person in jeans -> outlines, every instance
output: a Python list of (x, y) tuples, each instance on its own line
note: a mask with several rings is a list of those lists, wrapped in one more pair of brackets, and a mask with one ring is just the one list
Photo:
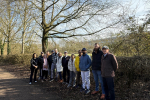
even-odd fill
[(76, 57), (75, 62), (75, 67), (77, 72), (75, 73), (77, 73), (76, 86), (77, 87), (81, 86), (80, 79), (81, 75), (81, 71), (79, 67), (80, 58), (82, 55), (82, 51), (80, 49), (78, 52), (79, 55)]
[(62, 77), (62, 73), (63, 69), (62, 64), (62, 53), (58, 53), (57, 63), (56, 64), (57, 72), (59, 75), (59, 80), (60, 78), (59, 82), (62, 83), (63, 82)]
[(103, 84), (103, 81), (101, 75), (101, 58), (103, 54), (103, 52), (102, 52), (98, 43), (95, 43), (95, 45), (92, 55), (92, 72), (94, 77), (96, 88), (95, 86), (95, 91), (94, 91), (90, 94), (95, 94), (99, 93), (99, 81), (100, 81), (102, 92), (101, 99), (104, 99), (105, 97), (105, 92)]
[(75, 62), (75, 58), (74, 54), (72, 54), (70, 59), (69, 60), (68, 64), (68, 68), (70, 72), (70, 76), (69, 83), (67, 87), (68, 88), (72, 86), (71, 84), (73, 81), (73, 87), (77, 86), (76, 85), (76, 73)]
[(38, 65), (40, 73), (39, 75), (39, 79), (43, 78), (42, 77), (42, 70), (44, 61), (43, 60), (44, 52), (41, 52), (41, 54), (38, 59)]
[(109, 53), (109, 47), (105, 46), (102, 48), (103, 54), (101, 61), (101, 74), (103, 78), (103, 81), (105, 93), (105, 99), (108, 100), (115, 100), (114, 84), (114, 81), (115, 73), (118, 68), (118, 64), (116, 58), (113, 54)]
[(51, 72), (51, 77), (50, 81), (51, 83), (54, 79), (54, 77), (56, 82), (57, 80), (57, 76), (56, 71), (57, 73), (56, 69), (56, 65), (58, 56), (58, 52), (56, 48), (55, 51), (52, 55), (52, 59)]
[[(44, 60), (42, 72), (42, 82), (43, 82), (47, 79), (48, 75), (48, 63), (46, 54), (45, 53), (43, 60)], [(44, 78), (45, 76), (45, 80)]]
[(81, 71), (82, 83), (82, 87), (81, 92), (85, 91), (84, 92), (85, 94), (89, 94), (90, 92), (90, 73), (91, 59), (89, 55), (87, 55), (87, 53), (86, 48), (83, 48), (82, 50), (83, 54), (80, 59), (79, 67)]
[[(68, 62), (70, 58), (67, 54), (68, 54), (66, 50), (64, 53), (64, 58), (63, 56), (62, 60), (63, 74), (63, 80), (64, 82), (62, 83), (68, 85), (69, 83), (70, 73), (68, 69)], [(66, 80), (66, 76), (67, 74), (67, 78)]]
[(34, 72), (34, 82), (38, 82), (36, 80), (36, 76), (38, 68), (37, 62), (38, 64), (38, 59), (36, 57), (36, 53), (34, 53), (32, 58), (31, 61), (31, 65), (30, 69), (31, 69), (30, 82), (29, 84), (32, 84), (32, 80), (33, 74)]

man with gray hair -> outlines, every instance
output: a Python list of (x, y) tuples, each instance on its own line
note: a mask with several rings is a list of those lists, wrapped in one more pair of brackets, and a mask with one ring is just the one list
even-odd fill
[(116, 58), (113, 54), (109, 53), (109, 48), (108, 46), (104, 46), (102, 49), (103, 54), (101, 60), (101, 74), (103, 78), (103, 81), (105, 93), (105, 99), (108, 100), (115, 100), (115, 96), (114, 85), (114, 81), (115, 73), (118, 68), (118, 64)]

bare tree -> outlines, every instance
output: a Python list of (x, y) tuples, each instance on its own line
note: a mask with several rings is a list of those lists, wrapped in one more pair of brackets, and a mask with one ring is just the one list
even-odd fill
[[(113, 21), (111, 20), (109, 20), (107, 21), (108, 16), (106, 15), (110, 14), (111, 15), (115, 13), (116, 12), (112, 12), (115, 11), (116, 7), (116, 3), (114, 0), (113, 2), (110, 0), (78, 0), (54, 0), (50, 1), (46, 0), (29, 0), (34, 6), (36, 8), (35, 12), (38, 12), (34, 14), (35, 21), (38, 23), (42, 30), (42, 35), (41, 37), (39, 33), (38, 35), (42, 38), (42, 49), (45, 53), (46, 51), (48, 38), (54, 39), (57, 38), (66, 38), (79, 36), (83, 36), (92, 35), (100, 32), (105, 29), (109, 28), (114, 25), (115, 25), (120, 22), (119, 18), (114, 19)], [(103, 27), (98, 26), (98, 23), (102, 25)], [(104, 26), (104, 22), (108, 22), (105, 24)], [(39, 10), (41, 12), (39, 15)]]

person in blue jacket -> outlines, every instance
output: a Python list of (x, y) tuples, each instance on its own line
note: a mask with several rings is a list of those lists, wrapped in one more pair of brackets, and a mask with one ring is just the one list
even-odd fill
[(82, 87), (81, 92), (85, 92), (83, 93), (88, 94), (90, 93), (90, 73), (91, 59), (89, 55), (87, 55), (87, 51), (86, 48), (83, 48), (82, 50), (83, 54), (80, 59), (79, 67), (81, 71), (82, 83)]

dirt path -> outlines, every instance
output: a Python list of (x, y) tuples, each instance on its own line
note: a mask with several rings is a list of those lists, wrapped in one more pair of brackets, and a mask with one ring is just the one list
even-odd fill
[(47, 93), (39, 88), (38, 89), (38, 84), (37, 86), (35, 82), (33, 85), (28, 85), (28, 83), (27, 79), (23, 79), (15, 77), (14, 75), (0, 68), (0, 100), (60, 100), (60, 98), (59, 97), (54, 95), (55, 94), (51, 94)]

